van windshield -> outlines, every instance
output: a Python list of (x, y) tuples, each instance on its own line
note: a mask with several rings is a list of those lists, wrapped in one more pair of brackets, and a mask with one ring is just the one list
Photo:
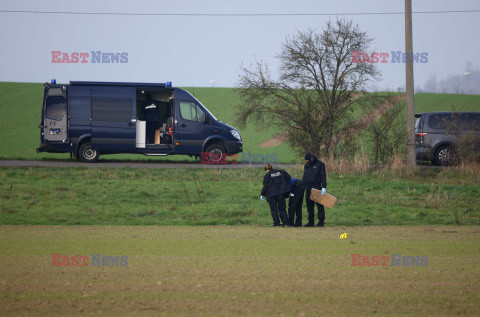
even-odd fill
[(198, 104), (208, 113), (210, 117), (214, 119), (215, 121), (219, 121), (218, 120), (204, 105), (197, 99)]

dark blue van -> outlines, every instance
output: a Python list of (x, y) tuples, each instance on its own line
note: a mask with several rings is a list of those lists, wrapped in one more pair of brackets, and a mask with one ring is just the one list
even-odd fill
[(171, 83), (160, 84), (150, 83), (88, 82), (80, 81), (72, 81), (68, 84), (57, 84), (53, 81), (45, 84), (41, 124), (41, 144), (36, 152), (45, 152), (70, 153), (83, 162), (96, 162), (101, 154), (128, 153), (141, 153), (147, 155), (165, 155), (180, 154), (199, 157), (203, 151), (220, 158), (225, 154), (235, 154), (241, 152), (243, 144), (240, 133), (234, 128), (217, 120), (199, 101), (186, 91), (179, 88), (172, 87)]

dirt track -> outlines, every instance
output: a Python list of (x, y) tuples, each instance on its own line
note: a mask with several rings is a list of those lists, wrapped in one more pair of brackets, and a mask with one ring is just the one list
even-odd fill
[[(214, 165), (195, 163), (158, 163), (126, 162), (110, 161), (106, 160), (95, 163), (85, 163), (74, 161), (49, 161), (17, 160), (0, 160), (0, 166), (13, 167), (61, 167), (65, 168), (72, 167), (86, 167), (109, 168), (119, 168), (123, 167), (138, 168), (231, 168), (235, 169), (250, 168), (262, 168), (265, 164), (238, 164), (218, 165)], [(295, 166), (295, 164), (277, 164), (283, 167)]]

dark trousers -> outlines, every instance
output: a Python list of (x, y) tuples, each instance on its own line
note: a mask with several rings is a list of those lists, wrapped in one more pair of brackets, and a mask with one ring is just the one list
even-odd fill
[(155, 122), (147, 122), (146, 125), (146, 143), (149, 144), (154, 144), (155, 142), (155, 136), (156, 130), (160, 128), (160, 123), (157, 121), (153, 121)]
[(311, 200), (310, 201), (310, 197), (311, 191), (313, 187), (307, 185), (306, 188), (306, 201), (308, 216), (308, 221), (311, 225), (312, 224), (314, 223), (315, 209), (315, 204), (317, 205), (318, 211), (318, 220), (322, 223), (323, 223), (325, 219), (325, 215), (324, 206)]
[[(288, 211), (289, 225), (294, 226), (302, 226), (302, 208), (305, 189), (305, 185), (301, 180), (297, 180), (293, 185), (292, 192), (293, 196), (290, 195), (289, 202)], [(296, 219), (294, 219), (296, 215)]]
[[(273, 196), (268, 199), (270, 207), (271, 213), (274, 223), (275, 227), (280, 225), (280, 220), (281, 218), (283, 224), (286, 225), (288, 224), (288, 219), (286, 209), (286, 204), (284, 195), (276, 195), (278, 196)], [(280, 214), (280, 219), (279, 217)]]

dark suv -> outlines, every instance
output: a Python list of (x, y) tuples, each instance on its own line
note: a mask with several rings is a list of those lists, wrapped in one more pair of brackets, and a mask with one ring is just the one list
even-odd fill
[(480, 112), (427, 112), (416, 114), (417, 119), (415, 127), (416, 151), (416, 155), (417, 161), (430, 161), (434, 164), (439, 165), (452, 165), (459, 157), (462, 150), (469, 152), (475, 151), (475, 155), (480, 154)]

